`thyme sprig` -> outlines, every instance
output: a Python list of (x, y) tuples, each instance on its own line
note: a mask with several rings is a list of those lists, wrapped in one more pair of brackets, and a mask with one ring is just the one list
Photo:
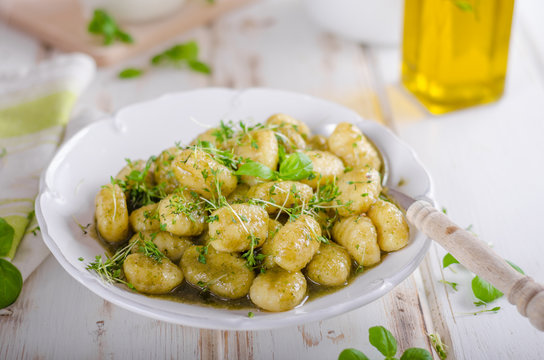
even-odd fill
[(140, 240), (139, 241), (139, 245), (137, 249), (138, 252), (142, 253), (147, 256), (159, 263), (162, 263), (162, 260), (167, 257), (161, 252), (157, 246), (153, 241), (157, 234), (155, 233), (151, 234), (151, 240), (146, 240), (143, 234), (140, 231), (139, 236)]
[[(266, 255), (257, 252), (255, 247), (259, 244), (259, 239), (252, 233), (248, 236), (248, 240), (250, 240), (250, 249), (242, 254), (242, 258), (246, 258), (246, 266), (251, 269), (255, 269), (256, 268), (261, 267), (262, 263), (266, 257)], [(262, 272), (262, 267), (261, 270)]]
[(105, 282), (110, 283), (120, 283), (125, 285), (131, 289), (136, 291), (135, 287), (130, 283), (126, 281), (126, 278), (123, 272), (123, 263), (135, 248), (137, 252), (142, 253), (160, 264), (166, 257), (151, 240), (155, 239), (153, 234), (150, 241), (145, 239), (141, 232), (139, 240), (131, 242), (122, 248), (116, 251), (112, 257), (106, 255), (105, 259), (100, 255), (95, 256), (95, 260), (87, 264), (86, 269), (95, 273)]
[[(166, 196), (164, 183), (154, 186), (148, 184), (147, 180), (150, 169), (157, 157), (153, 156), (146, 161), (145, 167), (142, 170), (134, 169), (123, 179), (119, 179), (111, 178), (111, 183), (120, 186), (127, 196), (127, 203), (130, 212), (143, 206), (151, 204), (159, 201)], [(126, 159), (127, 163), (129, 167), (135, 167), (134, 163), (130, 160)]]
[(122, 271), (122, 266), (126, 258), (131, 252), (134, 247), (139, 243), (137, 242), (133, 242), (120, 249), (111, 257), (106, 255), (106, 259), (103, 259), (101, 255), (95, 256), (95, 260), (89, 263), (86, 268), (88, 270), (96, 273), (104, 282), (111, 283), (120, 283), (129, 287), (130, 289), (135, 290), (134, 286), (127, 282)]

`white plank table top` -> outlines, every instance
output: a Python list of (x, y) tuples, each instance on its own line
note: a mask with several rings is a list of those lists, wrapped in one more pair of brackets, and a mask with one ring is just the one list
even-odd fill
[[(117, 67), (101, 69), (95, 81), (79, 102), (78, 107), (91, 106), (110, 112), (128, 104), (156, 97), (166, 92), (187, 90), (205, 86), (226, 86), (231, 87), (266, 86), (294, 90), (332, 99), (352, 107), (366, 117), (381, 119), (376, 99), (379, 82), (385, 84), (394, 119), (402, 138), (414, 147), (434, 178), (436, 199), (461, 226), (471, 226), (482, 240), (492, 243), (496, 251), (517, 264), (537, 280), (544, 283), (544, 245), (540, 226), (544, 217), (544, 192), (540, 184), (544, 176), (544, 63), (543, 26), (536, 15), (542, 7), (538, 0), (526, 1), (516, 9), (511, 45), (507, 87), (504, 97), (497, 103), (437, 117), (428, 116), (398, 85), (399, 53), (397, 48), (369, 49), (323, 32), (307, 18), (299, 1), (261, 1), (176, 39), (169, 43), (196, 39), (201, 47), (203, 59), (211, 63), (215, 71), (211, 77), (170, 69), (154, 69), (141, 78), (128, 81), (118, 80), (116, 74), (126, 66), (146, 66), (150, 56), (170, 44), (165, 44)], [(470, 290), (470, 274), (457, 267), (456, 272), (441, 269), (442, 249), (434, 245), (418, 271), (386, 296), (365, 307), (331, 319), (302, 326), (269, 331), (235, 332), (201, 330), (153, 320), (134, 314), (102, 300), (71, 278), (52, 257), (48, 258), (27, 281), (11, 315), (0, 317), (0, 359), (125, 359), (172, 358), (197, 359), (335, 359), (343, 348), (359, 348), (372, 359), (381, 357), (368, 343), (368, 327), (383, 324), (397, 336), (401, 349), (416, 346), (430, 349), (427, 333), (438, 332), (449, 346), (450, 359), (540, 359), (544, 351), (544, 333), (539, 333), (503, 298), (496, 302), (502, 309), (496, 314), (465, 316), (460, 314), (476, 310)], [(55, 53), (35, 40), (0, 22), (0, 71), (31, 65)], [(459, 292), (454, 292), (438, 282), (442, 278), (459, 283)], [(377, 60), (375, 65), (368, 59), (371, 54)]]

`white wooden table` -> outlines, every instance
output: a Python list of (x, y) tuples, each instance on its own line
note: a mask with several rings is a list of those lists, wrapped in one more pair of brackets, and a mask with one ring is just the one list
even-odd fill
[[(127, 81), (117, 79), (116, 74), (126, 66), (144, 66), (151, 55), (171, 44), (163, 44), (146, 54), (113, 68), (102, 69), (77, 106), (91, 106), (110, 112), (131, 103), (156, 97), (166, 92), (187, 90), (207, 86), (247, 87), (266, 86), (303, 92), (331, 99), (350, 106), (366, 117), (382, 120), (377, 100), (387, 97), (400, 136), (414, 147), (434, 178), (436, 199), (461, 226), (468, 226), (499, 253), (520, 266), (538, 281), (544, 282), (544, 245), (542, 227), (544, 216), (544, 67), (544, 27), (541, 21), (544, 5), (537, 0), (520, 1), (517, 5), (511, 41), (509, 71), (505, 95), (499, 102), (438, 117), (430, 117), (399, 85), (399, 52), (397, 48), (367, 48), (323, 32), (307, 18), (300, 1), (261, 1), (213, 23), (174, 39), (170, 43), (196, 39), (202, 50), (202, 58), (213, 65), (214, 73), (209, 77), (178, 70), (156, 69), (139, 79)], [(359, 348), (372, 358), (384, 358), (368, 343), (368, 327), (384, 324), (397, 338), (401, 349), (414, 346), (432, 349), (427, 334), (438, 333), (449, 347), (449, 359), (542, 359), (544, 355), (544, 334), (537, 331), (503, 298), (496, 302), (502, 308), (497, 314), (462, 315), (476, 310), (470, 290), (471, 273), (441, 268), (441, 261), (445, 251), (434, 244), (419, 270), (387, 295), (371, 304), (347, 314), (313, 324), (270, 331), (246, 332), (200, 330), (149, 319), (124, 310), (101, 299), (72, 279), (52, 257), (48, 258), (27, 281), (11, 315), (0, 317), (0, 359), (135, 359), (164, 358), (335, 359), (344, 347)], [(36, 63), (55, 54), (53, 50), (4, 23), (0, 23), (0, 70), (8, 70)], [(459, 283), (459, 291), (455, 292), (441, 283), (441, 278)]]

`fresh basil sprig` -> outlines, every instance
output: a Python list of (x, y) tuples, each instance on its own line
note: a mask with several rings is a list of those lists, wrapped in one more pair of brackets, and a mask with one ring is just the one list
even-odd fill
[(151, 60), (151, 65), (158, 66), (164, 64), (169, 64), (182, 67), (185, 66), (189, 67), (191, 70), (205, 74), (210, 74), (211, 70), (210, 66), (198, 60), (199, 50), (198, 44), (194, 41), (188, 41), (190, 42), (175, 45), (161, 53), (154, 56)]
[(99, 9), (96, 9), (91, 20), (88, 25), (88, 32), (97, 35), (103, 36), (103, 45), (110, 45), (116, 40), (126, 43), (133, 43), (133, 38), (129, 34), (125, 32), (119, 27), (114, 19), (107, 13), (103, 10)]
[(271, 169), (263, 164), (251, 160), (241, 165), (235, 173), (235, 175), (247, 175), (256, 177), (267, 180), (275, 180), (279, 179), (296, 181), (299, 180), (306, 179), (313, 174), (313, 164), (310, 158), (306, 154), (299, 152), (295, 152), (285, 157), (279, 167), (279, 171), (275, 171)]
[(389, 358), (394, 356), (397, 351), (397, 343), (395, 338), (389, 330), (382, 326), (374, 326), (369, 329), (369, 340), (372, 345), (376, 348), (385, 356)]
[[(397, 342), (395, 338), (389, 330), (382, 326), (374, 326), (369, 329), (369, 340), (372, 345), (384, 355), (386, 360), (390, 360), (394, 359), (397, 352)], [(432, 360), (432, 357), (428, 350), (420, 348), (410, 348), (405, 350), (400, 359), (401, 360)], [(351, 348), (342, 350), (339, 356), (338, 360), (370, 360), (367, 356), (359, 350)]]

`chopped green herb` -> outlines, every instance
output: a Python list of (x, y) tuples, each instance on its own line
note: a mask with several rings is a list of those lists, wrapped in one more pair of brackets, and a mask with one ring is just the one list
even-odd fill
[(152, 241), (155, 236), (151, 235), (151, 240), (147, 240), (141, 232), (139, 234), (138, 246), (137, 251), (149, 257), (159, 263), (162, 263), (162, 260), (167, 257), (158, 249), (156, 244)]
[(84, 235), (86, 235), (88, 234), (88, 230), (91, 224), (89, 223), (86, 225), (85, 226), (80, 223), (75, 217), (76, 216), (72, 216), (72, 217), (74, 221), (78, 226), (80, 228)]
[(258, 267), (264, 259), (266, 255), (260, 254), (256, 254), (255, 249), (258, 244), (259, 244), (259, 239), (252, 233), (248, 235), (248, 239), (250, 240), (250, 249), (244, 253), (243, 252), (242, 257), (246, 259), (246, 266), (252, 269)]
[(0, 158), (2, 158), (6, 156), (7, 154), (7, 150), (6, 148), (2, 148), (0, 152)]
[(212, 136), (216, 137), (216, 142), (219, 144), (223, 144), (234, 136), (235, 131), (234, 130), (234, 123), (231, 121), (225, 123), (222, 119), (218, 128), (212, 132)]
[(254, 317), (254, 313), (250, 311), (249, 313), (248, 311), (248, 316), (249, 318), (253, 318)]
[(457, 289), (458, 283), (446, 281), (447, 280), (439, 280), (439, 282), (443, 283), (443, 284), (451, 286), (454, 291), (455, 291), (459, 290)]
[(127, 160), (128, 165), (134, 168), (124, 179), (111, 179), (111, 184), (117, 184), (127, 195), (127, 203), (130, 212), (143, 206), (158, 202), (167, 195), (164, 190), (164, 183), (154, 186), (148, 184), (147, 180), (150, 169), (156, 158), (153, 156), (147, 160), (143, 170), (138, 170), (128, 158)]
[(35, 227), (27, 231), (27, 233), (31, 233), (35, 236), (37, 236), (37, 232), (41, 231), (40, 230), (40, 227), (39, 226), (35, 226)]
[(190, 42), (175, 45), (161, 53), (154, 56), (151, 60), (151, 64), (155, 66), (166, 64), (170, 64), (179, 67), (187, 67), (193, 71), (205, 74), (211, 74), (211, 68), (206, 64), (198, 60), (199, 50), (198, 44), (194, 41), (188, 41)]
[(203, 263), (201, 264), (206, 264), (206, 256), (208, 253), (208, 245), (204, 246), (202, 246), (198, 248), (199, 255), (198, 256), (198, 262)]

